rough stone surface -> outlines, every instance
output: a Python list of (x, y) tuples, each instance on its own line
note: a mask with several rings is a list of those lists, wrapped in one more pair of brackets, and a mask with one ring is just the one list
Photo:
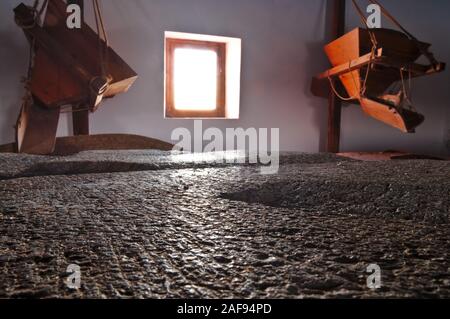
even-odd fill
[[(409, 161), (361, 162), (323, 154), (282, 154), (280, 172), (275, 175), (261, 175), (257, 165), (216, 164), (217, 153), (204, 157), (178, 153), (132, 151), (128, 152), (88, 152), (73, 156), (54, 158), (7, 154), (0, 154), (0, 297), (48, 297), (189, 298), (291, 298), (314, 297), (327, 298), (402, 297), (450, 297), (450, 163), (443, 161)], [(368, 290), (366, 267), (374, 262), (382, 269), (382, 289)], [(78, 264), (81, 269), (81, 289), (72, 291), (66, 287), (66, 269), (69, 264)]]

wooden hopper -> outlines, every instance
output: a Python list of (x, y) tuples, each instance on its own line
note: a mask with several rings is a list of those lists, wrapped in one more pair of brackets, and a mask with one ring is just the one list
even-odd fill
[[(52, 108), (68, 104), (88, 104), (93, 111), (98, 106), (101, 99), (95, 99), (99, 92), (92, 92), (92, 81), (96, 78), (101, 76), (101, 61), (99, 51), (99, 46), (106, 47), (105, 41), (99, 39), (98, 35), (84, 21), (80, 29), (69, 29), (66, 24), (67, 17), (66, 4), (61, 0), (51, 0), (48, 4), (44, 25), (40, 30), (29, 31), (33, 36), (37, 36), (38, 42), (31, 82), (31, 90), (33, 95), (47, 107)], [(106, 90), (101, 96), (107, 98), (127, 91), (137, 78), (137, 74), (116, 54), (112, 48), (107, 47), (106, 69), (109, 82)]]
[(360, 104), (363, 111), (368, 115), (386, 124), (396, 128), (406, 133), (409, 132), (413, 132), (416, 127), (423, 123), (424, 119), (425, 119), (423, 115), (408, 109), (397, 108), (389, 104), (384, 101), (375, 101), (377, 100), (361, 97), (360, 100)]
[[(48, 154), (53, 152), (55, 146), (56, 132), (60, 110), (61, 106), (81, 107), (93, 112), (97, 109), (103, 99), (127, 91), (137, 78), (137, 75), (84, 21), (80, 29), (71, 29), (67, 27), (66, 22), (69, 15), (66, 11), (67, 5), (63, 0), (49, 0), (44, 21), (42, 26), (36, 23), (34, 13), (31, 7), (21, 4), (14, 9), (16, 22), (23, 30), (28, 40), (35, 44), (34, 61), (28, 88), (32, 97), (24, 103), (18, 119), (16, 131), (18, 151), (35, 154)], [(106, 52), (106, 58), (102, 59), (101, 52)]]
[(388, 29), (370, 29), (376, 40), (375, 50), (368, 29), (357, 28), (325, 46), (325, 51), (331, 63), (333, 68), (317, 76), (314, 80), (319, 80), (339, 78), (350, 100), (358, 101), (364, 112), (370, 116), (404, 132), (414, 132), (415, 128), (423, 122), (424, 116), (410, 109), (402, 108), (403, 96), (397, 101), (386, 99), (386, 92), (393, 84), (402, 80), (402, 72), (404, 77), (415, 77), (442, 71), (446, 68), (444, 63), (438, 63), (434, 65), (420, 65), (415, 62), (430, 46), (429, 44), (412, 40), (403, 33)]
[[(348, 33), (325, 46), (324, 50), (333, 66), (342, 65), (370, 53), (372, 49), (372, 43), (367, 29), (357, 28)], [(382, 54), (391, 58), (405, 65), (413, 63), (420, 57), (421, 53), (419, 47), (404, 34), (395, 30), (385, 29), (371, 29), (376, 39), (378, 47), (382, 49)], [(376, 97), (384, 93), (393, 83), (401, 80), (398, 69), (384, 66), (378, 66), (371, 69), (366, 86), (366, 95)], [(362, 82), (363, 84), (367, 66), (365, 66), (350, 72), (339, 76), (349, 96), (359, 98)], [(431, 45), (424, 43), (420, 44), (426, 49)]]

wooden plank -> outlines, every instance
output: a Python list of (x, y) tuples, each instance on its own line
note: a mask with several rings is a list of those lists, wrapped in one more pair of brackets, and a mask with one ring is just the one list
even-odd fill
[(89, 135), (90, 133), (89, 120), (89, 110), (86, 109), (86, 107), (73, 107), (72, 110), (73, 135), (77, 136), (78, 135)]
[[(89, 135), (90, 132), (89, 127), (89, 110), (85, 110), (86, 106), (76, 106), (72, 107), (73, 114), (72, 112), (73, 135), (77, 136), (82, 135)], [(81, 11), (81, 22), (84, 23), (84, 0), (67, 0), (67, 4), (75, 4), (79, 6)]]
[(407, 73), (411, 70), (411, 76), (414, 77), (429, 75), (436, 73), (442, 72), (446, 69), (446, 64), (441, 62), (435, 66), (431, 65), (424, 65), (416, 63), (406, 63), (403, 61), (398, 59), (385, 56), (382, 56), (375, 61), (374, 60), (374, 64), (383, 66), (388, 67), (396, 68), (400, 69), (403, 68), (406, 70), (403, 72)]
[[(32, 27), (24, 28), (24, 32), (34, 38), (40, 47), (44, 48), (46, 52), (50, 53), (50, 55), (64, 63), (66, 65), (70, 66), (70, 70), (82, 80), (89, 81), (91, 77), (89, 72), (83, 65), (79, 64), (75, 58), (65, 50), (64, 46), (62, 45), (48, 34), (43, 28), (36, 24)], [(21, 4), (14, 9), (16, 19), (19, 21), (26, 20), (29, 13), (31, 9), (23, 4)]]
[(359, 69), (367, 65), (372, 62), (376, 63), (377, 59), (382, 58), (382, 48), (379, 48), (373, 58), (371, 53), (362, 56), (358, 58), (332, 68), (316, 76), (319, 80), (336, 77)]
[[(28, 26), (30, 19), (30, 8), (22, 4), (15, 8), (16, 19), (21, 26), (25, 26), (24, 31), (27, 37), (35, 37), (38, 49), (36, 55), (36, 60), (46, 60), (46, 63), (35, 63), (31, 84), (31, 89), (34, 95), (49, 107), (57, 107), (62, 105), (83, 103), (92, 99), (89, 84), (92, 79), (101, 75), (98, 35), (83, 21), (81, 29), (68, 29), (65, 24), (67, 16), (65, 2), (61, 0), (53, 0), (49, 2), (43, 28), (32, 24)], [(107, 72), (111, 82), (103, 97), (111, 97), (119, 93), (126, 92), (136, 79), (138, 75), (108, 46)], [(105, 46), (104, 40), (100, 44)]]
[[(359, 58), (362, 55), (359, 48), (360, 36), (359, 28), (357, 28), (345, 34), (340, 34), (336, 36), (337, 39), (328, 44), (324, 48), (325, 52), (329, 59), (333, 67), (343, 64), (348, 64), (349, 61)], [(352, 72), (346, 73), (339, 77), (346, 90), (346, 94), (342, 95), (345, 96), (358, 97), (360, 90), (360, 83), (358, 80), (360, 77), (360, 72), (358, 70)], [(363, 53), (365, 54), (370, 52), (370, 51)]]
[(41, 155), (49, 154), (53, 152), (55, 145), (56, 134), (60, 112), (60, 108), (50, 109), (46, 108), (29, 98), (22, 107), (16, 127), (16, 135), (18, 152)]
[(368, 115), (388, 125), (398, 129), (405, 133), (413, 133), (416, 127), (424, 121), (424, 116), (416, 112), (410, 111), (406, 109), (398, 110), (384, 103), (379, 102), (371, 99), (365, 98), (361, 98), (360, 102), (362, 110)]
[[(49, 17), (49, 21), (55, 18), (63, 24), (62, 27), (46, 29), (54, 38), (63, 43), (67, 51), (76, 56), (79, 64), (85, 65), (87, 69), (91, 72), (91, 78), (101, 75), (101, 64), (99, 50), (99, 43), (98, 34), (87, 24), (83, 21), (81, 29), (68, 30), (65, 26), (65, 20), (67, 17), (65, 2), (61, 0), (52, 0), (49, 4), (51, 7), (52, 17)], [(109, 46), (107, 52), (106, 70), (110, 79), (108, 90), (105, 92), (104, 97), (111, 97), (120, 93), (127, 91), (137, 78), (136, 72)], [(102, 47), (107, 45), (102, 39), (100, 43)], [(80, 54), (80, 48), (82, 48), (82, 54)]]

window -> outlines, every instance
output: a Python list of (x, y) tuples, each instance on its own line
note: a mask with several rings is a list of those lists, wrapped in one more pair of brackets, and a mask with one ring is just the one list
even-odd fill
[(198, 35), (182, 33), (166, 32), (165, 51), (165, 118), (238, 118), (239, 110), (240, 46), (240, 39)]
[(169, 117), (225, 117), (225, 44), (221, 43), (199, 41), (179, 39), (167, 39), (166, 48), (167, 69), (166, 80), (166, 114)]

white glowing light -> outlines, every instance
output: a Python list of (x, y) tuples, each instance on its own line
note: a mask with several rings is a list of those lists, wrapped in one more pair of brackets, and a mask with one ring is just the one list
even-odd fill
[(218, 57), (216, 52), (212, 50), (184, 48), (178, 48), (174, 50), (174, 66), (173, 73), (174, 81), (173, 85), (174, 91), (174, 107), (178, 110), (195, 110), (204, 111), (215, 110), (217, 107), (217, 87)]

